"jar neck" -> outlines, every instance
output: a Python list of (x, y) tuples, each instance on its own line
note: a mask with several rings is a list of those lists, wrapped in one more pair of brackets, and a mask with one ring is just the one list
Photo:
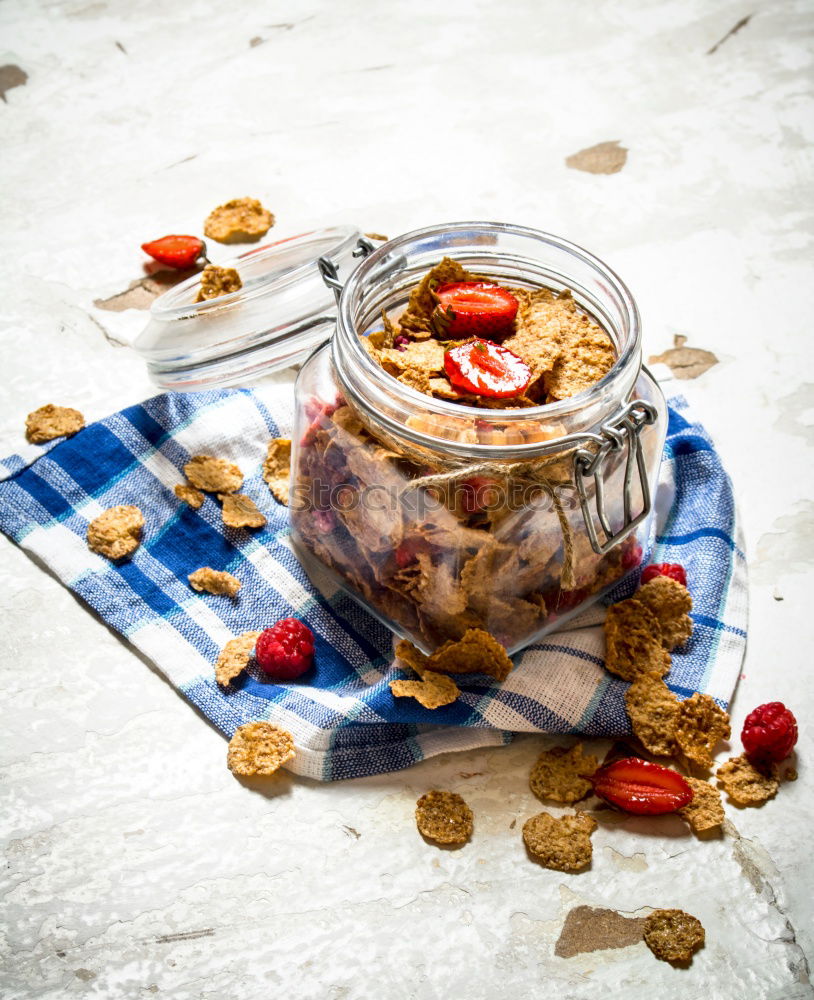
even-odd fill
[[(557, 237), (527, 228), (495, 223), (456, 223), (411, 232), (377, 249), (358, 266), (342, 290), (332, 354), (336, 374), (349, 399), (373, 424), (420, 447), (469, 460), (481, 458), (520, 461), (560, 449), (564, 438), (589, 432), (605, 421), (627, 401), (641, 370), (641, 335), (638, 311), (629, 290), (612, 270), (586, 251)], [(381, 326), (381, 309), (396, 315), (405, 307), (409, 294), (425, 273), (447, 255), (468, 269), (503, 284), (571, 292), (578, 306), (593, 317), (613, 340), (617, 359), (606, 376), (586, 391), (557, 402), (520, 409), (484, 409), (433, 398), (396, 380), (370, 358), (358, 335)]]

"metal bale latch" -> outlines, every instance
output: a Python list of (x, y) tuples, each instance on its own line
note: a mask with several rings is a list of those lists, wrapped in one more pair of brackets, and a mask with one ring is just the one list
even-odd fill
[[(318, 257), (317, 264), (325, 284), (332, 289), (338, 305), (343, 286), (339, 278), (336, 265), (330, 257)], [(365, 258), (375, 249), (375, 244), (365, 236), (360, 236), (352, 253), (353, 258)]]
[[(626, 406), (618, 415), (601, 426), (599, 435), (590, 435), (596, 449), (581, 448), (574, 454), (574, 476), (584, 520), (593, 550), (602, 555), (627, 536), (650, 513), (652, 501), (640, 435), (643, 427), (655, 423), (658, 413), (655, 406), (642, 400), (635, 400)], [(609, 455), (621, 453), (627, 447), (624, 478), (623, 507), (623, 523), (615, 533), (611, 526), (605, 504), (603, 468)], [(632, 512), (634, 477), (638, 473), (643, 508), (634, 516)], [(594, 513), (591, 508), (587, 482), (591, 477), (594, 483), (595, 514), (604, 534), (604, 541), (600, 541), (595, 526)]]

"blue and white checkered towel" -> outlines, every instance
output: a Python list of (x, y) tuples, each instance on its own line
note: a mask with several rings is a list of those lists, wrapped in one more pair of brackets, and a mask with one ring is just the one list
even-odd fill
[[(260, 475), (268, 438), (289, 435), (292, 412), (291, 389), (277, 386), (266, 389), (160, 395), (86, 427), (74, 437), (43, 448), (32, 446), (0, 463), (0, 528), (24, 549), (37, 555), (67, 585), (140, 650), (227, 736), (247, 720), (268, 719), (293, 733), (297, 749), (291, 770), (324, 781), (397, 770), (439, 752), (506, 743), (519, 731), (619, 736), (630, 730), (622, 699), (626, 684), (603, 670), (602, 608), (594, 609), (518, 655), (516, 668), (502, 685), (465, 678), (456, 703), (430, 712), (410, 699), (393, 699), (388, 684), (395, 676), (390, 632), (330, 583), (317, 589), (302, 570), (290, 546), (288, 510), (275, 502)], [(745, 561), (737, 529), (731, 485), (707, 434), (690, 416), (684, 399), (671, 399), (670, 422), (657, 501), (658, 518), (653, 559), (685, 564), (694, 601), (694, 637), (674, 655), (668, 684), (681, 697), (702, 690), (726, 706), (736, 682), (746, 641), (747, 599)], [(316, 665), (304, 683), (274, 684), (246, 675), (228, 694), (217, 687), (212, 664), (229, 637), (266, 626), (287, 615), (304, 619), (316, 636)], [(246, 475), (243, 489), (267, 515), (268, 525), (259, 532), (224, 528), (219, 504), (209, 497), (198, 511), (177, 500), (172, 488), (183, 479), (182, 466), (195, 453), (213, 454), (236, 462)], [(116, 504), (137, 504), (147, 518), (141, 546), (130, 560), (117, 567), (86, 547), (87, 523), (105, 509)], [(204, 565), (231, 572), (244, 583), (236, 601), (192, 591), (187, 574)]]

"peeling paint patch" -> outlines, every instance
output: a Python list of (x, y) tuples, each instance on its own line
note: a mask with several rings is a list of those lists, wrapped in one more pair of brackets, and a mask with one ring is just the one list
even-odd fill
[(605, 846), (604, 850), (617, 867), (623, 870), (639, 872), (647, 870), (648, 866), (644, 853), (635, 853), (631, 856), (625, 855), (609, 846)]
[(8, 103), (6, 96), (7, 91), (16, 87), (25, 85), (28, 80), (28, 74), (18, 66), (13, 64), (7, 64), (0, 67), (0, 96), (4, 103)]
[(791, 393), (776, 400), (776, 407), (779, 413), (774, 426), (779, 430), (788, 434), (801, 437), (808, 443), (814, 443), (814, 383), (804, 383)]
[(183, 271), (160, 271), (155, 274), (132, 281), (124, 291), (115, 294), (105, 299), (94, 299), (94, 305), (98, 308), (115, 312), (120, 312), (130, 309), (148, 309), (154, 300), (165, 291), (196, 273), (198, 269), (191, 269)]
[(729, 39), (748, 25), (753, 15), (749, 14), (741, 19), (714, 45), (707, 51), (706, 55), (712, 55)]
[(712, 352), (702, 349), (685, 347), (687, 337), (680, 335), (674, 335), (674, 347), (658, 355), (654, 355), (649, 358), (649, 364), (662, 363), (668, 365), (676, 378), (684, 380), (696, 378), (718, 363), (717, 356)]
[(616, 949), (634, 945), (643, 940), (645, 918), (628, 918), (614, 910), (580, 905), (569, 911), (554, 950), (558, 957), (569, 958), (579, 954), (605, 949)]
[(622, 170), (627, 160), (628, 149), (620, 145), (619, 140), (603, 142), (579, 151), (567, 157), (565, 161), (567, 167), (578, 170), (595, 174), (613, 174)]
[(772, 583), (779, 575), (805, 572), (814, 556), (814, 503), (810, 500), (802, 500), (795, 504), (794, 510), (777, 518), (772, 525), (772, 530), (761, 535), (757, 544), (753, 572), (756, 582)]

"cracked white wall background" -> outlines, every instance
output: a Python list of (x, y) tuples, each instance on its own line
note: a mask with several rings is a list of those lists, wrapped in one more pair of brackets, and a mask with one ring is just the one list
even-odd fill
[[(225, 769), (225, 741), (142, 660), (35, 563), (3, 538), (0, 577), (2, 671), (0, 993), (5, 998), (121, 997), (246, 998), (281, 992), (304, 998), (516, 998), (553, 988), (566, 998), (604, 996), (791, 1000), (811, 996), (807, 957), (812, 955), (811, 771), (813, 694), (807, 674), (811, 653), (811, 345), (812, 11), (806, 2), (648, 2), (454, 4), (271, 3), (21, 2), (0, 5), (0, 64), (19, 65), (30, 77), (0, 104), (1, 333), (0, 446), (5, 454), (21, 446), (24, 414), (49, 400), (79, 407), (92, 420), (154, 392), (136, 356), (104, 338), (124, 339), (144, 322), (144, 313), (99, 314), (91, 303), (122, 290), (141, 273), (140, 242), (167, 231), (199, 231), (207, 210), (232, 196), (256, 195), (278, 215), (277, 236), (344, 221), (391, 235), (445, 219), (489, 216), (562, 233), (606, 259), (632, 287), (644, 316), (645, 356), (669, 349), (676, 333), (717, 355), (721, 364), (682, 386), (710, 429), (735, 481), (752, 569), (750, 643), (733, 711), (734, 745), (747, 710), (766, 700), (786, 700), (800, 718), (799, 777), (761, 810), (726, 807), (730, 825), (721, 841), (700, 842), (676, 819), (623, 819), (594, 833), (594, 867), (578, 877), (543, 870), (527, 861), (518, 829), (539, 806), (526, 785), (528, 770), (544, 741), (524, 736), (510, 747), (435, 758), (406, 772), (325, 786), (285, 777), (268, 793), (236, 783)], [(644, 945), (555, 959), (553, 952), (567, 910), (581, 902), (636, 914), (651, 906), (680, 906), (702, 918), (708, 942), (687, 971), (656, 962)], [(476, 812), (475, 839), (459, 852), (433, 850), (416, 833), (411, 813), (417, 796), (433, 785), (460, 790)], [(615, 139), (630, 151), (623, 170), (607, 177), (567, 169), (564, 159), (583, 148)], [(751, 13), (749, 23), (707, 55), (736, 23)]]

